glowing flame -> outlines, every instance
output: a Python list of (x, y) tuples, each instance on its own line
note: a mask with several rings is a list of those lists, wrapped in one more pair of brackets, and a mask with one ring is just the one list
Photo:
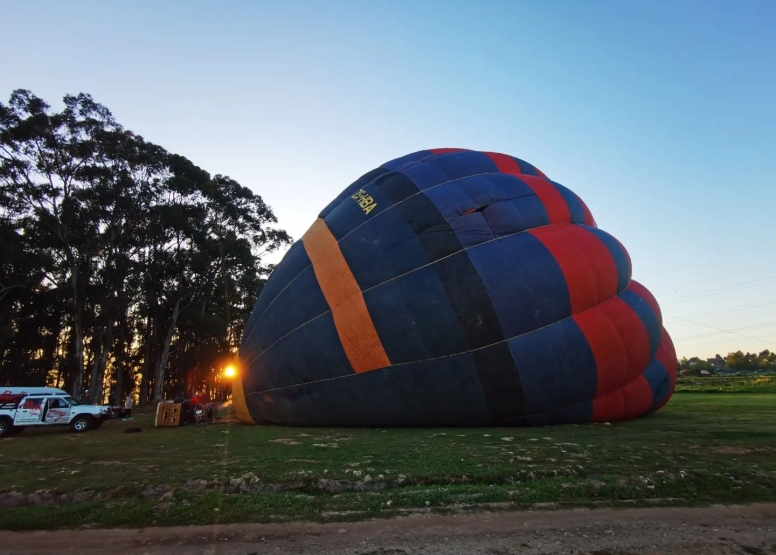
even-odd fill
[(234, 366), (228, 365), (224, 370), (224, 377), (229, 378), (234, 378), (237, 374), (237, 372)]

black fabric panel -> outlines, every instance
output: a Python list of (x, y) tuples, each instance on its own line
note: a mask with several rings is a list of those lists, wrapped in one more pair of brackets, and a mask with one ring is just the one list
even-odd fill
[(394, 203), (393, 210), (398, 210), (417, 235), (428, 257), (430, 263), (443, 257), (462, 250), (461, 244), (452, 228), (429, 198), (424, 194), (420, 193), (416, 185), (404, 175), (400, 173), (394, 172), (378, 178), (375, 182)]
[(472, 353), (480, 382), (494, 421), (496, 423), (525, 416), (525, 403), (524, 392), (516, 366), (507, 343), (503, 342), (484, 349), (477, 350)]
[[(417, 194), (418, 189), (410, 180), (401, 174), (390, 174), (379, 178), (375, 181), (391, 199), (398, 204), (393, 209), (401, 211), (404, 217), (416, 233), (442, 284), (470, 350), (477, 349), (504, 340), (500, 322), (481, 277), (461, 245), (455, 232), (434, 203), (424, 194)], [(482, 351), (474, 351), (473, 356), (480, 383), (494, 419), (516, 418), (524, 415), (524, 397), (518, 373), (507, 344), (503, 343)]]
[(422, 193), (408, 199), (399, 206), (405, 218), (417, 234), (429, 258), (429, 262), (434, 262), (444, 257), (463, 250), (461, 244), (455, 232), (430, 199)]
[(394, 205), (399, 203), (410, 197), (419, 193), (417, 186), (408, 178), (404, 174), (396, 172), (391, 172), (377, 178), (374, 183), (382, 189), (385, 193), (392, 201)]
[(475, 349), (504, 340), (502, 329), (491, 300), (479, 274), (465, 251), (439, 261), (434, 265), (469, 344), (470, 349)]

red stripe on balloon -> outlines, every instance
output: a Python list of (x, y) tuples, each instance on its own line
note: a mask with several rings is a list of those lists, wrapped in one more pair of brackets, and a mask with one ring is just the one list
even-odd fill
[(541, 177), (525, 175), (520, 167), (519, 162), (513, 157), (500, 153), (486, 152), (485, 154), (494, 162), (499, 172), (506, 174), (518, 176), (533, 190), (544, 206), (549, 218), (549, 223), (570, 223), (571, 219), (570, 212), (566, 202), (562, 195), (542, 173), (537, 169)]
[(610, 394), (593, 400), (593, 422), (609, 422), (635, 418), (649, 413), (652, 407), (652, 391), (644, 375), (640, 375), (622, 388)]
[(535, 237), (551, 252), (564, 275), (571, 303), (572, 315), (593, 307), (616, 295), (618, 278), (616, 266), (611, 254), (604, 244), (592, 233), (579, 225), (549, 225), (528, 231)]
[[(525, 175), (517, 159), (511, 156), (500, 153), (488, 152), (484, 152), (496, 165), (499, 171), (499, 172), (514, 175)], [(534, 169), (537, 173), (539, 177), (546, 180), (547, 178), (545, 174), (540, 170), (534, 166)]]
[(523, 173), (518, 162), (514, 157), (499, 153), (489, 152), (484, 152), (496, 165), (499, 172), (512, 175), (522, 175)]
[(595, 360), (597, 377), (596, 399), (602, 399), (619, 390), (642, 373), (649, 363), (649, 336), (640, 318), (625, 302), (618, 298), (614, 298), (594, 308), (574, 316), (574, 320), (585, 337)]
[(561, 193), (557, 190), (551, 182), (543, 178), (534, 176), (520, 175), (521, 180), (529, 186), (541, 201), (547, 212), (550, 224), (563, 223), (571, 223), (571, 215), (567, 204)]
[(625, 302), (619, 298), (615, 298), (610, 301), (601, 305), (601, 310), (605, 312), (615, 326), (622, 341), (627, 355), (628, 364), (624, 371), (624, 383), (630, 382), (645, 370), (650, 361), (650, 345), (649, 336), (644, 323), (635, 311)]
[(576, 315), (573, 318), (585, 337), (595, 360), (597, 375), (597, 385), (596, 398), (603, 397), (621, 388), (625, 382), (624, 370), (628, 365), (627, 351), (617, 331), (616, 325), (604, 311), (599, 306)]
[(625, 401), (624, 419), (630, 419), (639, 417), (649, 413), (652, 407), (653, 400), (653, 396), (651, 388), (647, 380), (643, 375), (639, 375), (636, 379), (632, 381), (623, 389), (623, 393)]
[(593, 422), (604, 422), (621, 420), (625, 412), (625, 398), (622, 389), (620, 389), (604, 397), (593, 400)]
[(459, 152), (467, 150), (468, 149), (456, 148), (439, 148), (437, 149), (431, 149), (430, 153), (431, 152), (436, 155), (452, 153)]

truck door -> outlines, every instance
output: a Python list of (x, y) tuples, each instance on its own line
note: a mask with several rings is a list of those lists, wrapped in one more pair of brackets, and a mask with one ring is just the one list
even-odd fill
[(46, 407), (47, 398), (43, 397), (28, 396), (19, 404), (14, 421), (14, 425), (21, 425), (25, 426), (42, 424), (43, 412)]
[(64, 399), (56, 397), (48, 398), (48, 406), (45, 412), (44, 422), (47, 424), (67, 424), (69, 421), (71, 411), (71, 407)]

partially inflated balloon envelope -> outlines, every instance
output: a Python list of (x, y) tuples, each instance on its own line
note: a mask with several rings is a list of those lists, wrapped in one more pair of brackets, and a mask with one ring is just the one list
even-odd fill
[(677, 358), (654, 297), (632, 278), (629, 254), (615, 238), (598, 228), (587, 206), (574, 192), (551, 180), (531, 164), (507, 155), (458, 149), (440, 149), (414, 153), (385, 164), (356, 180), (325, 208), (302, 238), (292, 246), (269, 278), (248, 321), (240, 350), (241, 374), (233, 386), (237, 415), (245, 422), (299, 425), (356, 426), (530, 425), (615, 421), (644, 416), (664, 406), (674, 390)]

